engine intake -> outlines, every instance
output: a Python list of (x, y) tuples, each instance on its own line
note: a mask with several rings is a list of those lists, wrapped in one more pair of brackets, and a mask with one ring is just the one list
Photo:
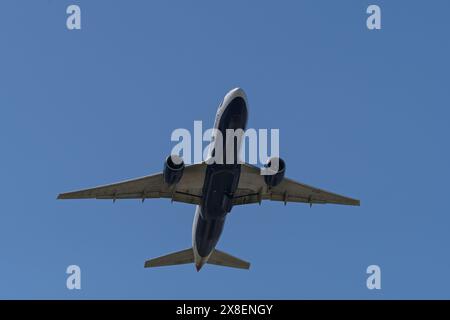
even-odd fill
[(181, 180), (185, 166), (184, 162), (183, 161), (179, 156), (175, 155), (172, 155), (167, 157), (164, 165), (163, 177), (164, 175), (164, 180), (167, 184), (172, 185), (177, 183)]
[[(274, 187), (280, 184), (284, 178), (286, 166), (284, 160), (280, 159), (282, 158), (273, 157), (269, 159), (265, 165), (266, 175), (264, 175), (264, 179), (266, 184), (270, 187)], [(278, 159), (278, 168), (272, 168), (272, 166), (275, 167), (276, 162)]]

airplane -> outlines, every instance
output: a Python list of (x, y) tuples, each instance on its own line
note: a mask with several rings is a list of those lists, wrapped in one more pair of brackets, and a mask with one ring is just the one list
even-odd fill
[[(219, 163), (206, 161), (186, 166), (182, 159), (175, 155), (168, 156), (165, 161), (163, 172), (139, 178), (83, 190), (59, 194), (57, 199), (109, 199), (115, 201), (119, 199), (139, 199), (144, 200), (150, 198), (168, 198), (174, 201), (196, 205), (192, 231), (192, 247), (187, 249), (145, 261), (145, 268), (194, 263), (198, 272), (206, 264), (210, 264), (243, 269), (249, 269), (250, 263), (216, 249), (226, 219), (233, 206), (257, 203), (261, 204), (262, 200), (280, 201), (284, 203), (293, 202), (312, 204), (335, 204), (359, 206), (361, 201), (310, 186), (284, 177), (286, 168), (284, 159), (271, 157), (265, 167), (270, 166), (271, 162), (278, 161), (277, 171), (270, 175), (262, 175), (259, 167), (237, 161), (238, 152), (234, 152), (234, 161)], [(217, 111), (214, 128), (225, 134), (226, 129), (245, 130), (248, 116), (248, 104), (245, 92), (240, 88), (235, 88), (226, 94)], [(210, 156), (214, 154), (215, 149), (223, 148), (223, 154), (227, 155), (230, 148), (235, 148), (236, 144), (232, 146), (229, 141), (213, 141), (214, 147), (210, 149)]]

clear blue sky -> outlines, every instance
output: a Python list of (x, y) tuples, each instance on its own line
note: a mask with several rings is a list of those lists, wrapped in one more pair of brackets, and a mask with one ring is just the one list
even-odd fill
[[(449, 74), (450, 70), (449, 1), (129, 1), (34, 1), (2, 0), (0, 6), (0, 200), (0, 298), (450, 298), (450, 211), (448, 207), (450, 112)], [(56, 201), (57, 193), (159, 172), (173, 145), (169, 136), (174, 128), (192, 128), (194, 120), (203, 120), (205, 126), (212, 126), (216, 109), (224, 94), (236, 85), (246, 89), (250, 105), (249, 126), (255, 128), (280, 128), (281, 154), (286, 161), (288, 177), (362, 200), (362, 207), (289, 205), (269, 202), (232, 209), (218, 248), (252, 262), (250, 272), (207, 265), (199, 274), (192, 265), (144, 270), (144, 260), (191, 246), (192, 206), (163, 199), (151, 201)], [(374, 2), (382, 7), (382, 31), (366, 30), (366, 7)], [(65, 10), (69, 4), (79, 4), (82, 11), (82, 31), (67, 31)], [(382, 291), (369, 291), (366, 287), (366, 268), (375, 263), (382, 269)], [(82, 271), (82, 291), (65, 289), (67, 265), (78, 264)]]

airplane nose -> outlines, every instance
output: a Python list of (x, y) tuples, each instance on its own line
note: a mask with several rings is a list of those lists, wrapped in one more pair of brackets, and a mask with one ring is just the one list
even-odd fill
[(239, 87), (238, 87), (229, 91), (228, 95), (232, 98), (240, 97), (247, 101), (247, 98), (245, 93), (243, 89)]

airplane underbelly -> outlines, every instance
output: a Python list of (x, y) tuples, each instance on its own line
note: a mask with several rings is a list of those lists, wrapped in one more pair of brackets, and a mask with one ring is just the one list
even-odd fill
[(223, 229), (225, 221), (225, 216), (220, 218), (212, 219), (208, 219), (202, 218), (200, 213), (197, 217), (196, 215), (195, 228), (193, 237), (194, 244), (193, 246), (199, 255), (204, 258), (210, 255), (217, 243), (219, 239)]
[[(202, 201), (200, 207), (198, 207), (194, 224), (193, 237), (195, 249), (201, 257), (207, 257), (215, 247), (221, 235), (225, 221), (226, 215), (232, 208), (232, 201), (239, 182), (241, 167), (237, 160), (240, 142), (236, 138), (232, 139), (233, 143), (227, 142), (226, 135), (227, 129), (231, 129), (235, 130), (240, 129), (245, 130), (247, 119), (247, 107), (245, 99), (241, 97), (236, 97), (224, 106), (215, 126), (222, 134), (223, 138), (221, 144), (217, 141), (214, 149), (219, 148), (223, 151), (222, 153), (223, 157), (221, 162), (209, 164), (206, 169), (204, 183), (202, 193)], [(226, 159), (229, 154), (231, 159)], [(227, 154), (227, 150), (233, 152)]]
[(202, 217), (209, 219), (214, 218), (222, 217), (231, 211), (234, 193), (238, 186), (240, 174), (240, 165), (235, 165), (231, 167), (226, 165), (209, 165), (206, 174), (204, 187), (202, 209)]
[(203, 202), (196, 213), (194, 236), (195, 247), (198, 253), (202, 257), (207, 257), (215, 247), (221, 235), (225, 221), (227, 213), (231, 211), (233, 195), (238, 185), (240, 173), (240, 165), (230, 167), (223, 165), (209, 165), (206, 171), (203, 198)]

